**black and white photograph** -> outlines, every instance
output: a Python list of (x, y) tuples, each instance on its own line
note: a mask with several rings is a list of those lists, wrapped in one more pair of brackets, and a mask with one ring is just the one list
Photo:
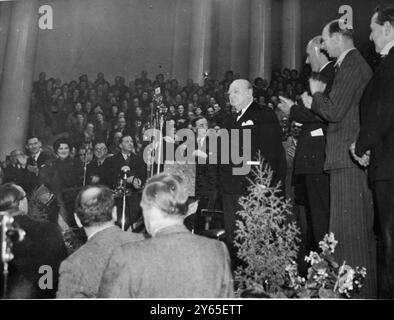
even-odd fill
[(169, 316), (180, 318), (192, 316), (246, 315), (250, 300), (394, 300), (394, 1), (385, 0), (4, 0), (0, 0), (0, 300), (145, 300), (144, 317)]

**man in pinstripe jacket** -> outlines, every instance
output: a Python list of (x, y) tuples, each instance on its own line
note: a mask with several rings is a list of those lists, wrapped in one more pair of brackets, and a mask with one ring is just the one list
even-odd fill
[(346, 27), (343, 21), (335, 20), (325, 26), (322, 33), (324, 47), (332, 58), (338, 58), (335, 65), (336, 73), (331, 91), (328, 96), (323, 94), (325, 85), (318, 80), (310, 79), (310, 86), (312, 97), (311, 110), (328, 122), (326, 152), (326, 158), (324, 168), (330, 175), (330, 224), (329, 228), (339, 242), (335, 254), (337, 260), (340, 264), (344, 261), (351, 266), (363, 266), (367, 268), (367, 276), (365, 285), (359, 297), (368, 298), (376, 298), (376, 244), (373, 232), (373, 209), (372, 196), (367, 184), (366, 172), (354, 161), (349, 152), (349, 146), (357, 137), (360, 128), (359, 111), (359, 104), (365, 88), (372, 75), (372, 71), (353, 43), (353, 30)]

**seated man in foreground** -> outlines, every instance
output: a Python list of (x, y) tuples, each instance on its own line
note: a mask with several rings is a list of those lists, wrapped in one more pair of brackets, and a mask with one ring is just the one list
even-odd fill
[[(55, 297), (58, 284), (58, 271), (60, 263), (67, 257), (67, 250), (60, 230), (55, 224), (36, 220), (31, 218), (28, 211), (28, 202), (26, 196), (26, 192), (19, 186), (12, 183), (6, 183), (0, 187), (0, 211), (5, 211), (12, 216), (14, 220), (14, 224), (20, 228), (25, 232), (25, 236), (23, 240), (15, 242), (11, 251), (14, 257), (9, 264), (9, 272), (7, 284), (8, 289), (4, 298), (11, 299), (49, 299)], [(0, 274), (0, 294), (2, 293), (4, 277)], [(3, 266), (0, 259), (0, 265), (2, 271)]]
[(143, 192), (141, 205), (146, 228), (152, 238), (141, 241), (123, 245), (114, 252), (104, 273), (99, 291), (99, 297), (106, 298), (221, 298), (233, 297), (233, 282), (231, 273), (229, 253), (224, 243), (193, 234), (183, 225), (183, 221), (190, 209), (187, 192), (180, 177), (167, 174), (160, 174), (149, 179)]
[(59, 288), (57, 294), (57, 298), (96, 298), (101, 278), (110, 256), (114, 249), (123, 244), (131, 241), (135, 241), (143, 239), (142, 235), (123, 231), (114, 224), (116, 220), (116, 209), (112, 192), (109, 188), (99, 185), (94, 186), (87, 186), (78, 195), (76, 201), (76, 210), (75, 219), (79, 227), (83, 227), (88, 238), (87, 243), (65, 260), (60, 267), (60, 271)]

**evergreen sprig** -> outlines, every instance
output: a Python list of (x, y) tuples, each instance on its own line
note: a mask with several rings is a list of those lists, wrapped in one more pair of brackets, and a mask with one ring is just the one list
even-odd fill
[(273, 296), (280, 292), (286, 280), (286, 266), (296, 259), (298, 250), (298, 244), (300, 240), (298, 236), (300, 232), (295, 223), (289, 223), (289, 216), (292, 215), (290, 199), (285, 199), (281, 194), (280, 181), (275, 185), (271, 184), (273, 173), (269, 165), (264, 163), (259, 154), (260, 165), (252, 169), (249, 187), (247, 196), (241, 197), (239, 202), (243, 209), (237, 212), (239, 218), (236, 223), (235, 240), (235, 245), (238, 250), (238, 257), (246, 264), (235, 271), (235, 279), (238, 285), (238, 294), (247, 289), (251, 289)]

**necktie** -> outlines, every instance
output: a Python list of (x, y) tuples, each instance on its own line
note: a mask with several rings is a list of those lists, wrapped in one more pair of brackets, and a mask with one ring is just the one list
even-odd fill
[(200, 149), (202, 148), (204, 140), (202, 139), (204, 138), (199, 138), (198, 141), (198, 145)]

